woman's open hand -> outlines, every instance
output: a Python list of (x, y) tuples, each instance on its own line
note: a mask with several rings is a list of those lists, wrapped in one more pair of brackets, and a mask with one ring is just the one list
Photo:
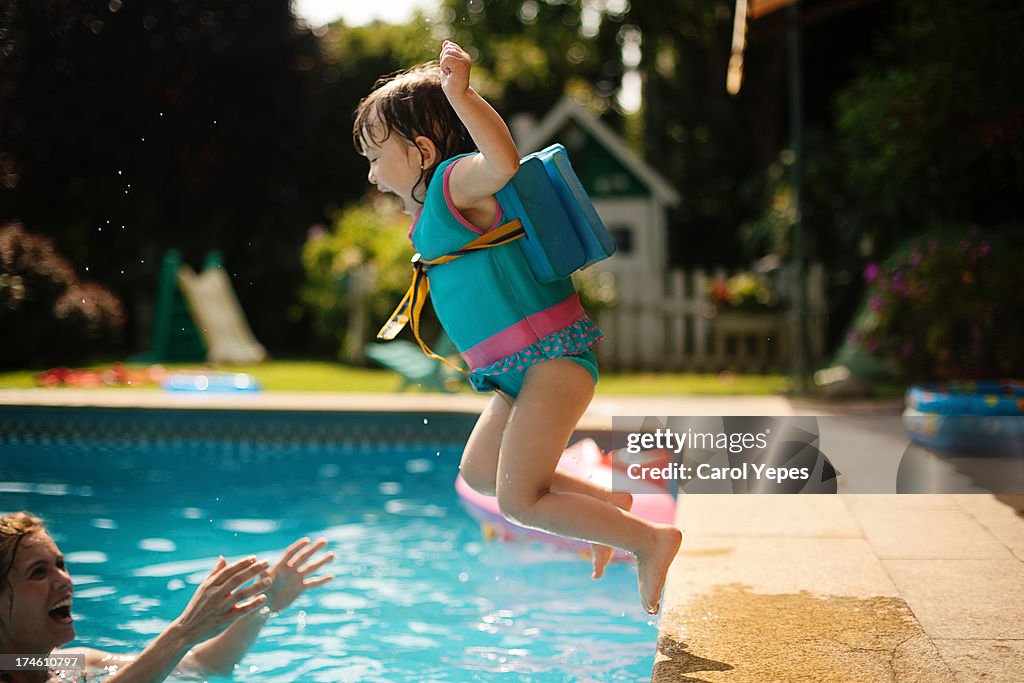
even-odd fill
[(313, 576), (315, 572), (334, 559), (334, 552), (328, 552), (319, 557), (313, 558), (328, 542), (322, 538), (313, 543), (307, 538), (302, 538), (290, 545), (270, 572), (272, 584), (266, 591), (267, 604), (271, 611), (280, 612), (292, 604), (296, 598), (309, 588), (319, 586), (333, 579), (333, 575)]
[[(214, 569), (198, 588), (189, 603), (176, 621), (189, 643), (197, 644), (219, 634), (240, 618), (262, 607), (267, 601), (266, 591), (271, 585), (271, 580), (267, 572), (269, 565), (268, 561), (258, 561), (253, 557), (246, 558), (230, 565), (221, 557)], [(249, 585), (244, 585), (255, 578), (254, 582)]]

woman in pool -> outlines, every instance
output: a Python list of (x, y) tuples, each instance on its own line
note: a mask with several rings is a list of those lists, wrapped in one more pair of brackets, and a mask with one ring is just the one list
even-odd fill
[[(518, 246), (508, 244), (443, 263), (437, 261), (502, 225), (502, 212), (495, 195), (518, 171), (519, 153), (503, 119), (469, 84), (472, 58), (456, 44), (445, 40), (437, 64), (425, 65), (382, 81), (358, 106), (353, 131), (356, 148), (369, 160), (368, 182), (398, 197), (404, 211), (415, 217), (409, 236), (426, 265), (434, 310), (447, 334), (471, 368), (468, 378), (476, 390), (497, 392), (481, 415), (466, 445), (460, 467), (463, 478), (475, 491), (496, 496), (501, 514), (521, 525), (593, 543), (593, 578), (600, 578), (616, 546), (636, 555), (641, 602), (648, 612), (657, 614), (667, 571), (679, 548), (682, 534), (672, 526), (651, 523), (630, 513), (632, 497), (556, 472), (557, 462), (593, 395), (598, 375), (593, 347), (603, 336), (586, 315), (569, 278), (543, 284), (532, 276)], [(409, 316), (392, 317), (399, 326)]]
[[(138, 655), (120, 655), (89, 648), (57, 649), (76, 637), (71, 610), (73, 585), (60, 551), (40, 519), (24, 511), (0, 516), (0, 681), (7, 683), (42, 683), (65, 680), (83, 683), (103, 679), (111, 683), (156, 683), (177, 671), (202, 675), (229, 675), (259, 634), (269, 615), (287, 608), (304, 591), (332, 580), (331, 575), (313, 576), (316, 571), (334, 558), (331, 552), (315, 557), (326, 545), (326, 540), (301, 539), (292, 544), (273, 567), (252, 557), (229, 564), (222, 557), (181, 614)], [(80, 656), (85, 670), (26, 669), (16, 665), (15, 656), (57, 657)], [(110, 672), (105, 679), (95, 677)]]

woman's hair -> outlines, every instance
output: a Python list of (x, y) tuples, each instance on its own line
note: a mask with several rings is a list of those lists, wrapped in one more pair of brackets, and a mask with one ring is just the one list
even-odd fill
[(14, 564), (17, 552), (20, 544), (24, 538), (38, 532), (47, 532), (43, 520), (26, 512), (17, 512), (0, 516), (0, 592), (10, 586), (8, 576)]
[(364, 144), (367, 140), (379, 146), (392, 135), (396, 135), (412, 144), (419, 135), (430, 139), (438, 149), (439, 155), (434, 165), (424, 169), (413, 191), (413, 197), (421, 185), (427, 188), (438, 163), (457, 155), (475, 151), (476, 147), (468, 131), (449, 102), (441, 87), (440, 68), (436, 62), (429, 62), (400, 73), (378, 79), (370, 94), (361, 100), (356, 110), (353, 128), (353, 138), (356, 151), (365, 155)]

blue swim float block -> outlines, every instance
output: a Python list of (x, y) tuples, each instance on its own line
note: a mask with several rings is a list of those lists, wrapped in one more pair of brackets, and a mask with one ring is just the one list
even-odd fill
[(255, 377), (246, 373), (216, 372), (180, 372), (167, 374), (161, 382), (161, 386), (166, 390), (181, 392), (216, 393), (243, 392), (253, 392), (260, 391), (261, 387)]
[(935, 383), (913, 386), (906, 392), (903, 422), (911, 439), (921, 444), (944, 450), (991, 452), (996, 451), (1019, 455), (1024, 437), (1024, 382), (1013, 380), (991, 380), (991, 381)]

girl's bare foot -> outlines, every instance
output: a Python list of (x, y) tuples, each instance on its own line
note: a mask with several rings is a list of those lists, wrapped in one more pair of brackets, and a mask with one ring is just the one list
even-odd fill
[[(591, 543), (591, 553), (593, 565), (592, 578), (599, 579), (604, 575), (605, 569), (614, 555), (615, 549), (609, 546), (595, 543)], [(606, 501), (623, 510), (627, 511), (631, 510), (633, 503), (633, 498), (631, 494), (627, 492), (611, 492)]]
[(660, 608), (661, 595), (669, 568), (676, 555), (681, 544), (681, 532), (675, 527), (659, 524), (654, 530), (654, 540), (647, 552), (637, 553), (638, 584), (642, 604), (647, 612), (653, 615), (658, 613)]

